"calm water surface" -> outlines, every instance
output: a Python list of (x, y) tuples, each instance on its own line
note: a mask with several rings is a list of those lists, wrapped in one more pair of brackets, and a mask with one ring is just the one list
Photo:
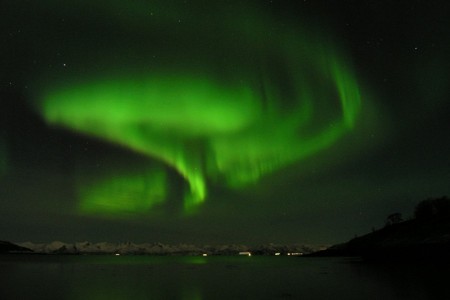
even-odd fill
[(382, 264), (367, 264), (353, 259), (333, 258), (269, 257), (166, 257), (144, 256), (71, 256), (5, 255), (0, 257), (0, 299), (196, 299), (343, 299), (450, 299), (448, 285), (449, 267), (440, 265)]

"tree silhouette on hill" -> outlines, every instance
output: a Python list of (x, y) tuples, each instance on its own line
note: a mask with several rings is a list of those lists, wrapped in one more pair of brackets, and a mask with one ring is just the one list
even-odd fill
[(397, 212), (396, 213), (390, 214), (386, 219), (385, 225), (387, 226), (400, 223), (403, 222), (402, 214)]
[(438, 198), (430, 198), (419, 202), (415, 209), (414, 215), (417, 220), (435, 219), (437, 218), (450, 217), (450, 199), (445, 196)]

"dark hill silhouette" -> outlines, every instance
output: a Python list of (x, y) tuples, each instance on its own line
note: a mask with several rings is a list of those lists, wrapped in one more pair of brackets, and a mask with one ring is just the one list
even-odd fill
[(0, 241), (0, 254), (11, 253), (16, 253), (33, 252), (33, 251), (27, 248), (19, 246), (9, 242), (5, 241)]
[(403, 221), (394, 224), (390, 223), (383, 228), (363, 236), (354, 238), (346, 243), (335, 245), (325, 250), (308, 255), (311, 256), (357, 256), (369, 260), (445, 260), (450, 261), (450, 208), (450, 199), (443, 197), (435, 199), (427, 199), (418, 204), (415, 211), (415, 218), (411, 220)]

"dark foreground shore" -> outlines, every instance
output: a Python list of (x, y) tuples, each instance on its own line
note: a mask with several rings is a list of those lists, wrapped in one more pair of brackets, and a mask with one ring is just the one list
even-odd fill
[(366, 260), (375, 261), (435, 261), (450, 262), (450, 219), (446, 218), (437, 218), (433, 219), (414, 219), (387, 226), (383, 228), (360, 237), (357, 237), (345, 243), (332, 246), (325, 250), (309, 254), (308, 256), (315, 257), (329, 257), (333, 256), (342, 257), (361, 257)]

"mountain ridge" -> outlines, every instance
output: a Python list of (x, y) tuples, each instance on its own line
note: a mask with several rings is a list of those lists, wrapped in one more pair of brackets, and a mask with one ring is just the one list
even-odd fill
[(318, 251), (327, 247), (324, 245), (309, 245), (301, 244), (287, 245), (269, 244), (257, 246), (251, 246), (234, 244), (226, 245), (203, 245), (183, 244), (171, 245), (160, 243), (141, 243), (141, 244), (129, 242), (121, 243), (114, 243), (106, 242), (92, 243), (87, 241), (72, 243), (67, 243), (59, 241), (54, 241), (50, 243), (35, 243), (29, 242), (19, 243), (20, 246), (32, 249), (34, 253), (45, 254), (117, 254), (140, 255), (201, 255), (205, 254), (210, 255), (236, 255), (242, 252), (249, 252), (255, 255), (273, 255), (278, 252), (281, 256), (290, 254), (301, 255)]
[(7, 241), (0, 241), (0, 254), (9, 253), (26, 253), (33, 252), (31, 249), (17, 245)]

